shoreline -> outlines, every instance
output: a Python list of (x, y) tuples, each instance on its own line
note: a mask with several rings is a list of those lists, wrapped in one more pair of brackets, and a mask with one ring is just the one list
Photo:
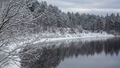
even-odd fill
[(71, 35), (67, 36), (67, 35), (63, 37), (51, 38), (43, 38), (39, 40), (34, 42), (34, 44), (38, 43), (47, 42), (59, 41), (64, 40), (68, 40), (77, 39), (81, 39), (94, 38), (108, 38), (117, 37), (111, 34), (105, 34), (95, 33), (91, 33), (89, 34), (85, 34), (75, 35)]

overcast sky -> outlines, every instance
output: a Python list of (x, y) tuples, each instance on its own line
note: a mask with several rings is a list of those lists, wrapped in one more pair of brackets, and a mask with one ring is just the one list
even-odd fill
[[(49, 4), (51, 4), (59, 7), (62, 11), (66, 12), (71, 11), (69, 12), (74, 12), (85, 13), (95, 14), (99, 15), (97, 14), (102, 15), (106, 15), (106, 13), (110, 14), (111, 13), (120, 13), (120, 0), (44, 0), (45, 1)], [(38, 0), (39, 2), (43, 0), (39, 0)]]

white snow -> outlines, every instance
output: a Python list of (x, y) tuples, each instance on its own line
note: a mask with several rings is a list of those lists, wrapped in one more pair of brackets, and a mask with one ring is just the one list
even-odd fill
[(104, 37), (108, 38), (115, 37), (115, 36), (111, 34), (107, 34), (106, 32), (102, 33), (92, 33), (88, 32), (90, 33), (86, 33), (76, 34), (67, 34), (60, 37), (54, 38), (43, 38), (39, 40), (34, 42), (34, 44), (42, 42), (47, 42), (54, 41), (63, 40), (72, 39), (76, 39), (79, 38), (77, 39), (88, 38), (106, 38)]

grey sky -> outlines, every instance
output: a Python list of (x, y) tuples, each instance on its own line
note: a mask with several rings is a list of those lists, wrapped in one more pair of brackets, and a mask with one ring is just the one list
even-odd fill
[[(106, 13), (110, 14), (111, 13), (120, 13), (120, 0), (44, 0), (45, 1), (49, 4), (51, 4), (59, 7), (62, 11), (67, 12), (69, 11), (72, 12), (86, 13), (95, 14), (105, 15)], [(43, 0), (39, 0), (38, 0), (39, 2)]]

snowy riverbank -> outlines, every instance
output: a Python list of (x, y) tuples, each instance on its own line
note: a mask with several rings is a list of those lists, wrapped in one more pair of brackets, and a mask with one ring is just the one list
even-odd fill
[(65, 40), (72, 39), (76, 39), (89, 38), (106, 38), (104, 37), (108, 38), (115, 37), (115, 36), (111, 34), (107, 34), (106, 32), (102, 33), (88, 33), (74, 34), (67, 34), (60, 37), (54, 38), (43, 38), (39, 40), (34, 42), (34, 44), (42, 42), (47, 42), (56, 41)]
[[(66, 40), (79, 39), (83, 40), (84, 39), (88, 40), (86, 39), (90, 40), (88, 39), (95, 40), (95, 38), (110, 38), (117, 37), (111, 34), (107, 34), (106, 32), (100, 33), (94, 33), (88, 32), (90, 33), (84, 33), (72, 34), (68, 34), (60, 35), (56, 37), (57, 36), (53, 37), (41, 37), (41, 34), (35, 34), (30, 36), (26, 36), (18, 37), (18, 40), (11, 41), (10, 45), (12, 45), (12, 48), (11, 46), (8, 48), (13, 49), (14, 49), (14, 48), (22, 45), (23, 46), (27, 45), (28, 44), (35, 44), (42, 43), (47, 42), (45, 43), (50, 42), (60, 41), (64, 40), (62, 41)], [(51, 35), (50, 33), (49, 35)]]

